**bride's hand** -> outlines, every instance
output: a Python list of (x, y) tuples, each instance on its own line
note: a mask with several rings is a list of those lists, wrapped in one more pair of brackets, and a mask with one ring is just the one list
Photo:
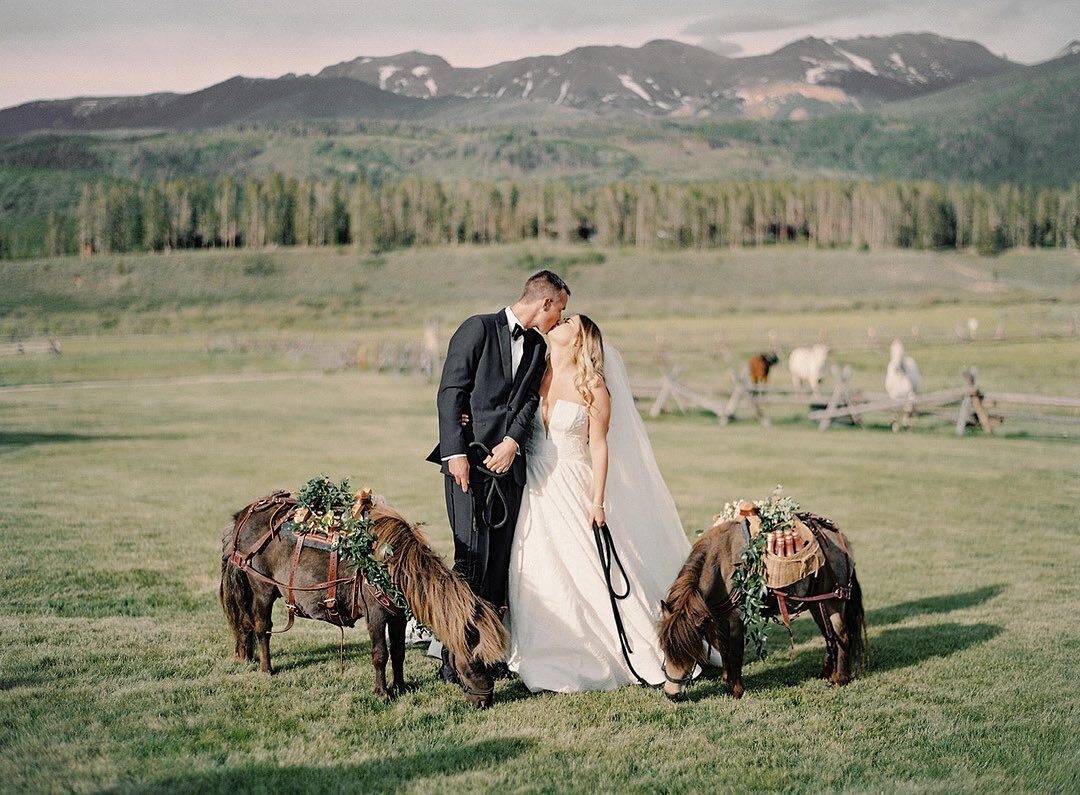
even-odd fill
[(591, 510), (590, 525), (594, 524), (599, 527), (606, 523), (606, 513), (604, 507), (594, 505)]

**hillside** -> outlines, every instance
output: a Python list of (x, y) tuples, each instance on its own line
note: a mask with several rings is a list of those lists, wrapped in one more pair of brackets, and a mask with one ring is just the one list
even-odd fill
[(68, 100), (34, 102), (0, 111), (0, 135), (14, 135), (37, 130), (186, 129), (201, 129), (246, 123), (331, 118), (404, 119), (422, 118), (445, 108), (452, 100), (429, 103), (387, 92), (364, 82), (340, 78), (286, 77), (274, 79), (257, 79), (238, 76), (191, 94), (154, 94), (141, 97), (79, 98)]
[(836, 114), (799, 123), (787, 122), (700, 124), (686, 126), (716, 144), (736, 140), (748, 145), (772, 147), (789, 155), (801, 168), (831, 168), (849, 174), (879, 175), (899, 178), (1066, 186), (1075, 183), (1080, 172), (1080, 64), (1080, 55), (1067, 55), (1051, 61), (960, 86), (929, 96), (889, 105), (872, 114)]

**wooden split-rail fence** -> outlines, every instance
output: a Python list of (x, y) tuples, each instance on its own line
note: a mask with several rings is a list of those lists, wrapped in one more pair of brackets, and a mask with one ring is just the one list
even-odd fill
[(52, 339), (47, 340), (30, 340), (7, 343), (0, 344), (0, 355), (48, 354), (57, 355), (61, 353), (61, 348), (58, 340)]
[[(745, 374), (732, 371), (734, 386), (727, 399), (716, 399), (682, 383), (676, 370), (664, 369), (659, 381), (634, 380), (633, 386), (635, 397), (651, 403), (647, 413), (654, 418), (672, 406), (681, 414), (689, 410), (699, 410), (714, 414), (724, 426), (734, 420), (740, 407), (747, 406), (762, 425), (767, 426), (770, 421), (764, 409), (770, 404), (809, 405), (807, 417), (823, 431), (835, 424), (862, 425), (866, 414), (891, 414), (893, 431), (911, 426), (913, 417), (923, 414), (937, 414), (945, 410), (955, 412), (955, 433), (961, 436), (971, 426), (989, 434), (1003, 421), (1002, 406), (1024, 406), (1065, 409), (1080, 409), (1080, 398), (1001, 392), (985, 393), (976, 383), (976, 368), (962, 368), (963, 386), (904, 398), (895, 399), (882, 395), (865, 394), (850, 384), (851, 367), (832, 367), (834, 387), (827, 401), (821, 403), (821, 395), (753, 385)], [(1080, 424), (1080, 417), (1051, 412), (1022, 413), (1009, 411), (1012, 418), (1046, 422)]]

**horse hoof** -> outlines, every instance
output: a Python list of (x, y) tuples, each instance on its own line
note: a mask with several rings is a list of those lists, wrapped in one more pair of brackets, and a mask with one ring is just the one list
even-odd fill
[(741, 684), (736, 684), (732, 689), (731, 693), (733, 700), (738, 700), (742, 698), (745, 692), (745, 687)]

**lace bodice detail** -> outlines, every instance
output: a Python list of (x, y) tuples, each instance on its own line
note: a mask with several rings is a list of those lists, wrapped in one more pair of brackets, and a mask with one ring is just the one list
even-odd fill
[(588, 461), (589, 416), (584, 405), (557, 398), (548, 410), (547, 428), (544, 423), (545, 402), (542, 397), (534, 416), (534, 425), (527, 444), (528, 456), (551, 457), (572, 457)]

